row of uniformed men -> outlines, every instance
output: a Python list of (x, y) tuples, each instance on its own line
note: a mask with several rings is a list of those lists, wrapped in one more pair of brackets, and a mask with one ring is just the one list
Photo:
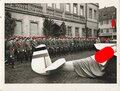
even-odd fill
[(14, 38), (6, 39), (5, 42), (5, 55), (6, 63), (11, 64), (12, 64), (13, 69), (14, 67), (14, 62), (17, 61), (22, 63), (25, 59), (27, 61), (32, 59), (32, 57), (33, 49), (37, 46), (41, 44), (46, 44), (48, 50), (50, 54), (50, 56), (55, 56), (59, 54), (59, 55), (62, 54), (66, 54), (75, 52), (79, 52), (86, 49), (91, 49), (95, 46), (93, 46), (95, 42), (95, 39), (89, 39), (73, 38), (68, 39), (70, 38), (31, 38), (23, 37), (25, 38), (21, 37), (23, 38)]

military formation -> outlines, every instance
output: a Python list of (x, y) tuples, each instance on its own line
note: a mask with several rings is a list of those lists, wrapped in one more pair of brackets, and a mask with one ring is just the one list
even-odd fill
[(16, 67), (15, 66), (15, 64), (13, 63), (18, 62), (23, 63), (25, 61), (31, 61), (32, 59), (32, 55), (34, 50), (33, 49), (37, 46), (41, 44), (45, 44), (47, 47), (48, 51), (50, 55), (50, 56), (54, 57), (60, 55), (65, 55), (73, 53), (78, 52), (85, 50), (92, 49), (94, 48), (94, 44), (96, 41), (96, 39), (94, 38), (87, 38), (89, 39), (81, 38), (77, 38), (63, 37), (65, 38), (57, 37), (13, 37), (5, 39), (5, 63), (9, 65), (12, 65), (12, 68)]

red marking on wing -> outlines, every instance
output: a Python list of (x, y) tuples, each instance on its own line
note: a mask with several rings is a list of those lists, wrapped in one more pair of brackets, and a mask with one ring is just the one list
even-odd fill
[(114, 50), (110, 47), (106, 47), (101, 50), (95, 53), (95, 58), (96, 62), (101, 63), (102, 63), (109, 60), (109, 59), (113, 57), (114, 53)]

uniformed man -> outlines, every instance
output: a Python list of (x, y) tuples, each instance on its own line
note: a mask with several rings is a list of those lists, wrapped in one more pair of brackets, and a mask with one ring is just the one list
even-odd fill
[(24, 51), (23, 47), (22, 38), (19, 38), (18, 45), (18, 51), (17, 49), (18, 55), (18, 61), (22, 63), (24, 58), (23, 59), (24, 54), (23, 51)]
[(10, 39), (9, 43), (9, 47), (8, 52), (9, 53), (8, 56), (8, 64), (11, 64), (13, 69), (14, 67), (15, 69), (14, 63), (15, 59), (14, 50), (15, 52), (14, 47), (13, 41), (14, 43), (13, 39)]

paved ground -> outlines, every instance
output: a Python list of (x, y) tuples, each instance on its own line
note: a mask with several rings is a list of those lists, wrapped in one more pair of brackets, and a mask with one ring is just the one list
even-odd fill
[[(61, 71), (57, 72), (49, 76), (43, 76), (36, 73), (32, 71), (30, 64), (30, 62), (25, 62), (21, 64), (19, 63), (16, 64), (16, 68), (14, 69), (13, 69), (9, 66), (7, 65), (5, 68), (5, 83), (115, 83), (116, 81), (116, 76), (114, 74), (107, 76), (105, 76), (101, 78), (94, 78), (96, 79), (91, 78), (87, 78), (79, 77), (75, 72), (71, 72)], [(89, 56), (95, 53), (95, 51), (83, 51), (85, 52), (76, 53), (63, 56), (64, 55), (55, 57), (53, 58), (52, 56), (52, 61), (54, 61), (59, 58), (65, 57), (65, 58), (67, 61), (76, 59), (80, 58), (84, 58)]]

